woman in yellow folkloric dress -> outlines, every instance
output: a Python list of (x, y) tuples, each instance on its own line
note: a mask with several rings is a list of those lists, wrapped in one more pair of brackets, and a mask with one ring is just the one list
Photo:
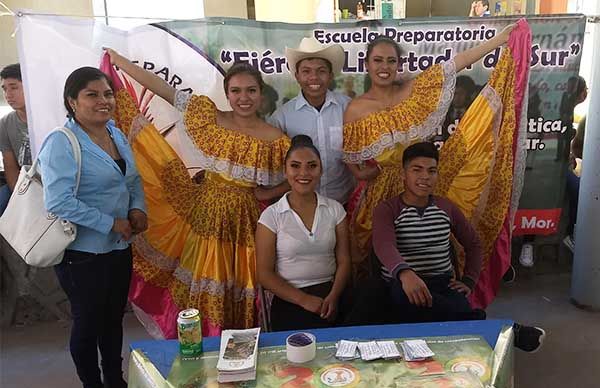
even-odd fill
[(255, 289), (255, 254), (254, 235), (259, 214), (257, 195), (261, 195), (261, 200), (279, 195), (279, 189), (256, 188), (260, 186), (275, 186), (283, 181), (284, 156), (289, 146), (289, 139), (278, 129), (267, 124), (257, 116), (263, 84), (260, 74), (247, 64), (234, 64), (224, 77), (225, 91), (233, 112), (220, 112), (209, 98), (177, 91), (157, 76), (138, 67), (109, 48), (110, 61), (148, 89), (168, 101), (182, 112), (186, 131), (199, 153), (205, 177), (199, 185), (192, 182), (183, 163), (158, 131), (140, 115), (133, 99), (122, 88), (117, 94), (117, 122), (124, 131), (128, 131), (134, 154), (142, 176), (148, 209), (149, 229), (142, 235), (137, 237), (134, 244), (134, 273), (129, 297), (135, 307), (151, 318), (165, 338), (176, 338), (176, 318), (179, 310), (190, 307), (198, 308), (202, 315), (203, 336), (219, 335), (222, 329), (256, 326)]
[(452, 100), (457, 72), (472, 64), (489, 52), (506, 42), (513, 27), (512, 24), (489, 41), (459, 54), (449, 61), (431, 66), (412, 80), (398, 84), (395, 79), (398, 70), (401, 51), (397, 44), (391, 39), (381, 36), (372, 41), (367, 48), (366, 67), (372, 83), (370, 89), (364, 94), (351, 102), (344, 115), (344, 138), (343, 143), (344, 159), (357, 180), (367, 181), (358, 203), (353, 213), (352, 233), (358, 249), (358, 262), (367, 255), (371, 247), (372, 211), (382, 201), (397, 195), (403, 191), (401, 162), (403, 150), (410, 144), (424, 140), (433, 136), (443, 122), (448, 108)]

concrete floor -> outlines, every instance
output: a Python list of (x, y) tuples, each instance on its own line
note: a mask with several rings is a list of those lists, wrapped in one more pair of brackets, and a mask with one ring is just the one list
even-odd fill
[(515, 365), (516, 387), (531, 388), (600, 388), (600, 314), (580, 310), (570, 303), (570, 274), (556, 274), (536, 275), (532, 277), (517, 278), (517, 282), (503, 287), (499, 296), (488, 309), (488, 316), (492, 318), (509, 318), (525, 324), (542, 326), (547, 334), (544, 346), (538, 353), (531, 354), (515, 350)]
[[(515, 360), (516, 386), (526, 388), (549, 388), (560, 387), (577, 388), (600, 387), (600, 313), (591, 313), (577, 309), (569, 301), (570, 273), (552, 273), (540, 274), (522, 270), (515, 283), (504, 285), (498, 297), (488, 310), (489, 318), (507, 318), (527, 324), (543, 325), (548, 335), (544, 346), (537, 354), (528, 354), (517, 350)], [(80, 387), (68, 350), (69, 323), (61, 322), (45, 322), (10, 328), (3, 331), (1, 336), (0, 375), (0, 388), (14, 388), (59, 387), (63, 388)], [(124, 320), (125, 334), (124, 354), (128, 354), (128, 344), (132, 341), (150, 338), (130, 312)], [(127, 371), (127, 359), (123, 368)]]

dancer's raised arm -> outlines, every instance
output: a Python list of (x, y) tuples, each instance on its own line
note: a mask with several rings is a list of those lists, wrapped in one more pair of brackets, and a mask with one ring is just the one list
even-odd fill
[(508, 41), (509, 35), (516, 25), (517, 24), (510, 24), (503, 29), (500, 33), (491, 39), (479, 45), (465, 51), (458, 53), (454, 58), (456, 73), (466, 67), (475, 63), (485, 55)]
[(110, 48), (104, 48), (110, 57), (111, 64), (117, 66), (133, 78), (140, 84), (165, 100), (172, 105), (174, 104), (174, 98), (176, 89), (168, 84), (166, 81), (149, 71), (145, 70), (131, 62), (130, 60)]

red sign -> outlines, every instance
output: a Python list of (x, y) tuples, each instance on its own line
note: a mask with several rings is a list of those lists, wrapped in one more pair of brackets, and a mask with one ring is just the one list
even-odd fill
[(525, 235), (529, 234), (536, 235), (549, 235), (557, 232), (562, 209), (557, 207), (556, 209), (521, 209), (517, 210), (513, 227), (513, 235)]

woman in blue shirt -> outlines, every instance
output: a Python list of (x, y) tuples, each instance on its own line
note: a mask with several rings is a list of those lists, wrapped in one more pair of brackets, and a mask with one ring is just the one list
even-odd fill
[[(77, 165), (70, 142), (65, 135), (59, 132), (51, 133), (46, 140), (39, 155), (44, 191), (45, 206), (48, 211), (77, 225), (78, 229), (77, 239), (66, 250), (63, 261), (55, 267), (58, 278), (70, 301), (73, 320), (70, 342), (70, 350), (80, 379), (85, 387), (126, 387), (121, 369), (122, 321), (132, 270), (132, 255), (129, 241), (133, 235), (144, 231), (147, 226), (143, 189), (127, 139), (111, 120), (115, 107), (115, 101), (111, 83), (99, 69), (84, 67), (74, 71), (66, 80), (64, 91), (64, 101), (68, 114), (66, 126), (76, 135), (81, 147), (81, 175), (79, 187), (76, 193)], [(101, 379), (97, 353), (98, 347), (102, 358), (103, 383)]]

